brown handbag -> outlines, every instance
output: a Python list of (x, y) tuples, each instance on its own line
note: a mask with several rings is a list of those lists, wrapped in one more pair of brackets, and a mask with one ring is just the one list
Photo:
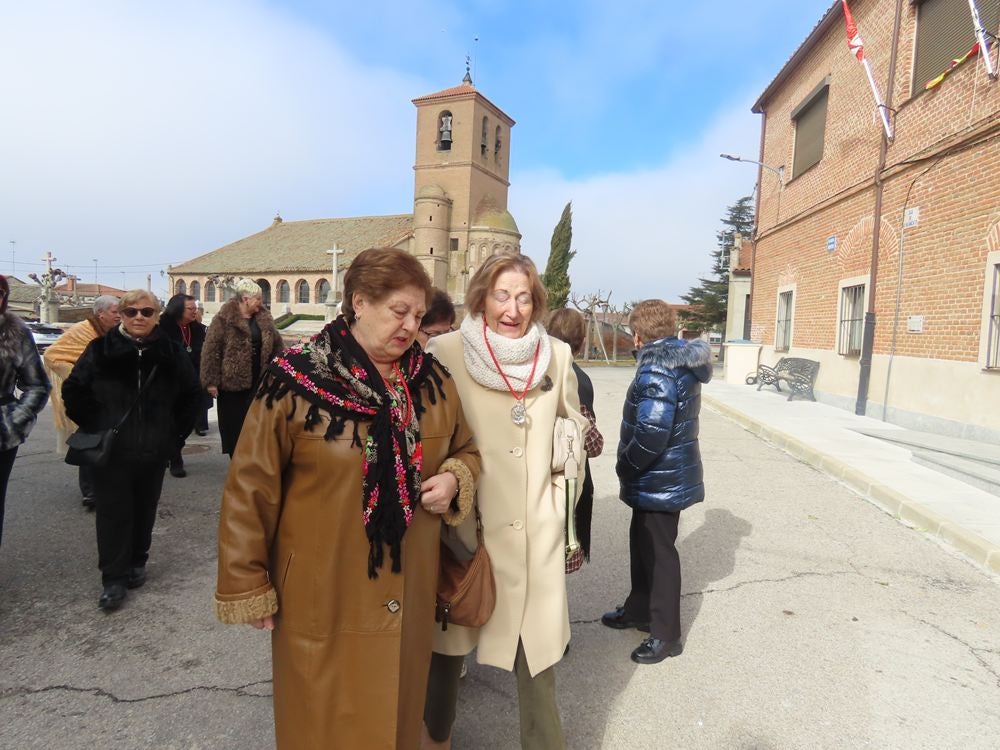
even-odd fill
[(441, 623), (443, 631), (447, 630), (449, 623), (469, 627), (480, 627), (488, 621), (494, 610), (496, 601), (496, 590), (490, 559), (484, 544), (481, 521), (477, 507), (476, 511), (477, 531), (477, 548), (470, 560), (460, 561), (446, 544), (440, 544), (440, 568), (436, 599), (436, 621)]

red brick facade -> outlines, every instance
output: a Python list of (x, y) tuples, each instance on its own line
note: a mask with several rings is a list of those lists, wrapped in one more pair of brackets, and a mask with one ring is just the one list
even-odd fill
[[(956, 69), (934, 91), (911, 81), (919, 4), (902, 3), (894, 89), (892, 95), (894, 138), (887, 148), (875, 296), (876, 325), (870, 399), (882, 401), (888, 358), (964, 363), (963, 387), (982, 388), (987, 402), (1000, 396), (1000, 373), (982, 370), (981, 338), (984, 285), (988, 255), (1000, 248), (1000, 88), (986, 76), (982, 60), (975, 57)], [(772, 361), (779, 289), (795, 289), (791, 352), (822, 359), (817, 389), (846, 399), (858, 392), (858, 358), (836, 354), (841, 282), (850, 277), (871, 277), (875, 196), (882, 128), (862, 65), (848, 52), (842, 12), (837, 2), (754, 107), (763, 114), (762, 163), (785, 168), (784, 185), (770, 172), (761, 172), (758, 231), (753, 276), (752, 337), (765, 345), (762, 361)], [(877, 82), (885, 96), (896, 10), (896, 0), (856, 0), (850, 4)], [(987, 417), (933, 398), (920, 403), (920, 367), (911, 362), (893, 371), (889, 405), (939, 418), (1000, 430), (1000, 410)], [(791, 115), (824, 80), (829, 82), (822, 160), (801, 174), (792, 173), (796, 124)], [(919, 223), (904, 229), (904, 209), (919, 209)], [(922, 333), (907, 333), (907, 317), (922, 316)]]

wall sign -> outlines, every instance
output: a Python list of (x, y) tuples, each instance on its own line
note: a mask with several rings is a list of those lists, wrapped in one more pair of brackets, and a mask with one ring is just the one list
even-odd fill
[(923, 333), (924, 320), (924, 316), (920, 315), (912, 315), (907, 317), (907, 333)]
[(912, 207), (905, 209), (904, 216), (903, 228), (909, 228), (917, 226), (919, 222), (920, 207)]
[(835, 252), (837, 245), (837, 238), (835, 235), (827, 238), (826, 243), (826, 248), (827, 252)]

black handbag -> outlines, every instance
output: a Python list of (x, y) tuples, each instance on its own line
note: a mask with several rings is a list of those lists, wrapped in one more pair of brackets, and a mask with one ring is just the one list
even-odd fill
[(135, 399), (122, 417), (113, 428), (92, 432), (79, 429), (66, 440), (68, 449), (64, 460), (68, 465), (101, 468), (106, 466), (110, 460), (115, 439), (131, 412), (154, 377), (158, 368), (158, 363), (153, 368), (140, 389)]

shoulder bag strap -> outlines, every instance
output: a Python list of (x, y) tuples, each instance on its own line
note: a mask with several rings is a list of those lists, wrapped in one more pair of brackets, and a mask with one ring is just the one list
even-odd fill
[(142, 385), (138, 392), (136, 397), (123, 416), (112, 430), (116, 435), (124, 424), (131, 412), (138, 402), (149, 384), (155, 376), (158, 370), (159, 364), (155, 364), (149, 375)]

